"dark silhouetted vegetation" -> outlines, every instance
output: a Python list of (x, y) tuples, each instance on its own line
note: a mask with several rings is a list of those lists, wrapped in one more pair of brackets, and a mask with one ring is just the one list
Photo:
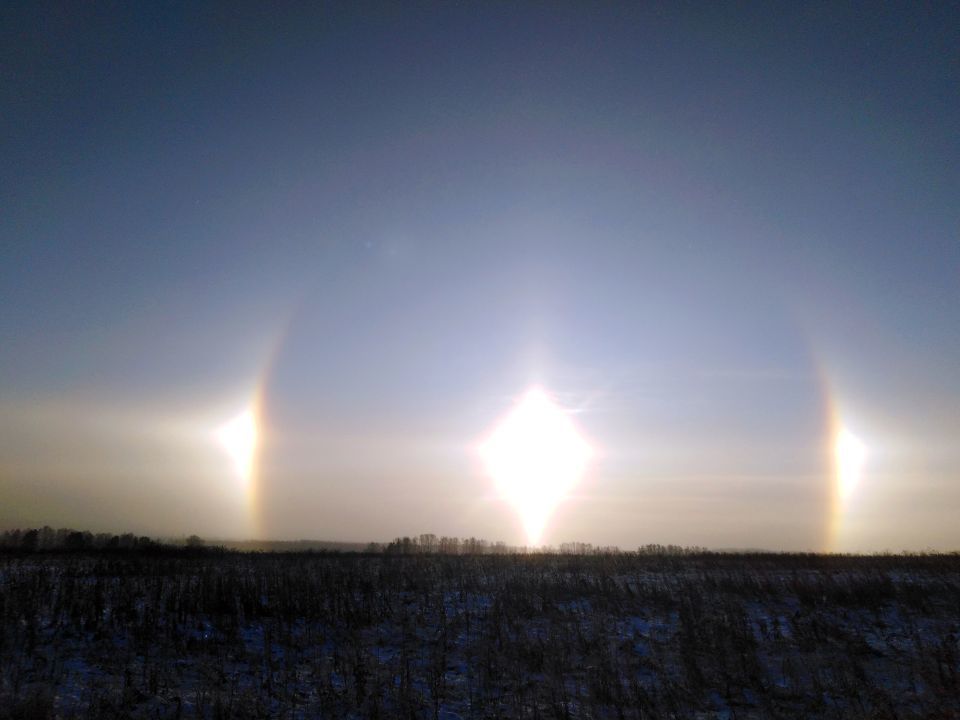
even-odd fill
[(581, 545), (575, 554), (528, 554), (451, 552), (434, 551), (379, 547), (375, 553), (240, 553), (210, 548), (196, 537), (173, 547), (133, 537), (30, 531), (4, 534), (0, 559), (0, 717), (183, 718), (273, 717), (374, 718), (687, 718), (956, 718), (960, 704), (960, 559), (957, 555), (843, 556), (709, 553), (689, 550), (604, 553)]

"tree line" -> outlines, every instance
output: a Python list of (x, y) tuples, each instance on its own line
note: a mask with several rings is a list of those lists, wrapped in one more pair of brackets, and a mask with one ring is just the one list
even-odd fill
[[(352, 543), (328, 541), (230, 541), (206, 540), (197, 535), (175, 539), (159, 539), (127, 532), (122, 534), (84, 531), (68, 528), (44, 528), (12, 529), (0, 532), (0, 549), (30, 552), (97, 550), (128, 551), (160, 551), (186, 548), (191, 550), (250, 551), (299, 553), (304, 552), (359, 552), (369, 554), (408, 555), (496, 555), (519, 554), (606, 555), (624, 553), (619, 547), (575, 541), (533, 548), (473, 537), (438, 536), (432, 533), (398, 537), (389, 542)], [(664, 556), (683, 556), (703, 554), (709, 552), (705, 547), (691, 546), (647, 544), (639, 547), (636, 552), (641, 555)]]

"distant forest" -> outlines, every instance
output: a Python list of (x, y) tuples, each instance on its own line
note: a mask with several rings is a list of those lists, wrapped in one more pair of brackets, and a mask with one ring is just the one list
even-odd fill
[[(450, 555), (497, 555), (523, 553), (578, 555), (605, 555), (626, 552), (615, 546), (602, 546), (584, 542), (566, 542), (555, 546), (532, 548), (472, 537), (466, 538), (440, 536), (430, 533), (396, 538), (388, 543), (375, 542), (361, 543), (320, 540), (208, 540), (196, 535), (174, 539), (168, 538), (160, 539), (132, 534), (95, 533), (68, 528), (55, 529), (45, 526), (41, 528), (13, 529), (0, 533), (0, 549), (31, 552), (99, 550), (164, 552), (187, 549), (195, 551), (287, 552), (291, 553), (314, 552), (342, 552), (401, 555), (431, 554)], [(640, 546), (635, 552), (641, 555), (660, 555), (681, 556), (700, 555), (712, 552), (705, 547), (650, 543)]]
[[(631, 550), (582, 542), (565, 542), (555, 546), (530, 547), (509, 545), (504, 542), (472, 537), (466, 538), (439, 536), (430, 533), (396, 538), (388, 543), (372, 542), (365, 543), (324, 540), (233, 540), (207, 539), (194, 535), (178, 538), (155, 538), (133, 534), (95, 533), (68, 528), (55, 529), (45, 526), (41, 528), (13, 529), (0, 532), (0, 550), (19, 552), (48, 552), (111, 551), (184, 554), (210, 554), (239, 552), (284, 553), (355, 553), (375, 555), (482, 555), (545, 554), (598, 556), (613, 555), (637, 555), (647, 557), (692, 557), (716, 555), (798, 557), (827, 556), (816, 552), (781, 552), (758, 549), (711, 549), (700, 546), (648, 543)], [(926, 550), (895, 553), (887, 551), (869, 554), (874, 557), (959, 556), (960, 550), (945, 552)], [(833, 553), (832, 555), (858, 557), (858, 553)]]

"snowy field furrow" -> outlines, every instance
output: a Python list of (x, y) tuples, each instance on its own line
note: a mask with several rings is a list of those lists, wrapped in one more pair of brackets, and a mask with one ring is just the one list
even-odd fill
[(284, 718), (648, 718), (665, 717), (954, 718), (960, 716), (960, 562), (958, 556), (858, 557), (700, 555), (683, 557), (515, 555), (511, 556), (445, 556), (202, 554), (191, 557), (80, 554), (20, 555), (0, 555), (0, 717)]

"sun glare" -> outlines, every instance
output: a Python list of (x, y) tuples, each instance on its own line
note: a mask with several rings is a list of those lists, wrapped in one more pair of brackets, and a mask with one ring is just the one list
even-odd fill
[(257, 423), (252, 410), (247, 410), (223, 425), (217, 432), (217, 438), (220, 444), (233, 463), (237, 473), (244, 482), (248, 483), (251, 479), (258, 438)]
[(521, 518), (529, 545), (535, 545), (539, 543), (549, 517), (557, 506), (579, 482), (592, 454), (592, 449), (579, 433), (569, 415), (541, 388), (533, 388), (527, 392), (480, 446), (480, 455), (501, 496), (512, 505)]
[(846, 428), (841, 428), (837, 435), (835, 442), (835, 457), (838, 495), (842, 502), (847, 502), (859, 483), (867, 453), (867, 447), (862, 441)]

